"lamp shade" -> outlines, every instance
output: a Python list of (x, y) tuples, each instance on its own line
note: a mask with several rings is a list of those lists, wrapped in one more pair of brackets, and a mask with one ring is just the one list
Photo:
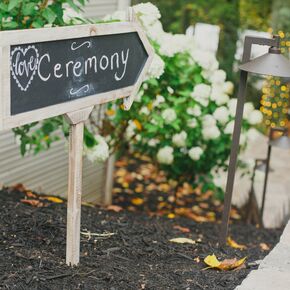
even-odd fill
[(268, 53), (265, 54), (239, 66), (241, 70), (257, 74), (268, 75), (280, 77), (290, 77), (290, 61), (280, 53), (275, 52), (273, 54), (270, 49)]
[(269, 144), (274, 147), (277, 147), (283, 149), (290, 149), (290, 138), (287, 136), (284, 135), (276, 139), (270, 141)]

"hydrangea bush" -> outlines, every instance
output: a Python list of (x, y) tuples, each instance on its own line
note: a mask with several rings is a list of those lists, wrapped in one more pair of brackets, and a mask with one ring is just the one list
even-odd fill
[[(148, 155), (164, 170), (168, 173), (169, 178), (174, 178), (180, 182), (189, 181), (193, 184), (198, 185), (202, 184), (204, 189), (214, 189), (221, 186), (218, 172), (226, 168), (230, 150), (236, 105), (236, 99), (229, 97), (233, 90), (233, 84), (227, 81), (225, 72), (219, 69), (217, 60), (213, 54), (195, 49), (195, 45), (192, 38), (182, 35), (174, 35), (163, 31), (158, 9), (150, 3), (136, 5), (134, 9), (150, 40), (155, 49), (156, 54), (147, 79), (135, 100), (134, 104), (129, 112), (119, 109), (113, 104), (108, 111), (109, 118), (112, 125), (110, 136), (112, 145), (122, 142), (130, 145), (133, 151)], [(248, 138), (252, 131), (250, 127), (263, 121), (261, 113), (254, 109), (253, 103), (246, 103), (245, 107), (242, 133), (241, 138), (241, 147), (245, 148)], [(109, 19), (123, 19), (124, 13), (118, 12)]]
[[(167, 172), (169, 178), (177, 179), (181, 183), (185, 180), (197, 185), (202, 184), (205, 189), (213, 189), (221, 185), (217, 173), (226, 168), (230, 149), (231, 135), (233, 130), (236, 100), (229, 97), (233, 90), (233, 84), (226, 81), (226, 73), (218, 68), (218, 62), (213, 54), (196, 49), (192, 38), (182, 35), (175, 35), (164, 32), (160, 20), (161, 16), (159, 11), (153, 4), (147, 3), (134, 6), (134, 10), (156, 52), (145, 81), (130, 111), (122, 111), (122, 100), (107, 105), (106, 118), (100, 123), (94, 112), (84, 129), (84, 153), (91, 162), (105, 161), (109, 155), (109, 146), (112, 153), (125, 145), (130, 145), (131, 150), (149, 155), (159, 166)], [(20, 143), (22, 155), (28, 151), (38, 152), (49, 147), (51, 143), (59, 139), (59, 128), (68, 136), (68, 126), (61, 116), (45, 120), (35, 129), (36, 123), (14, 129)], [(261, 112), (254, 110), (252, 103), (246, 103), (245, 108), (241, 141), (241, 147), (245, 149), (251, 126), (258, 124), (262, 119)], [(66, 2), (72, 6), (73, 1), (63, 1), (59, 0), (52, 3), (59, 4), (60, 15), (55, 22), (49, 21), (42, 23), (52, 25), (62, 25), (82, 20), (72, 15), (65, 23), (62, 4)], [(104, 21), (125, 20), (126, 12), (120, 11), (105, 18)], [(85, 1), (78, 0), (80, 5)], [(46, 9), (53, 7), (45, 5)], [(42, 1), (35, 1), (35, 8), (37, 3)], [(41, 14), (40, 18), (45, 17)]]

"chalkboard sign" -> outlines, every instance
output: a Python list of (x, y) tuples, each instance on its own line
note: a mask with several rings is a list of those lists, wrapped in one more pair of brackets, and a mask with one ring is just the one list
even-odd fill
[(69, 101), (80, 98), (134, 85), (148, 57), (148, 55), (143, 46), (137, 33), (132, 31), (131, 33), (91, 37), (23, 45), (11, 47), (11, 115), (17, 114)]
[(89, 106), (102, 103), (119, 98), (123, 98), (130, 95), (135, 87), (139, 85), (152, 58), (152, 48), (138, 24), (131, 22), (120, 23), (89, 25), (84, 25), (76, 27), (70, 27), (0, 32), (0, 45), (2, 49), (2, 77), (1, 96), (5, 104), (2, 111), (2, 128), (10, 128), (20, 125), (69, 112)]

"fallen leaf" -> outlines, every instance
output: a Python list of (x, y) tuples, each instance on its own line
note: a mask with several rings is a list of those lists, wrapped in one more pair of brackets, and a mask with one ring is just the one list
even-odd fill
[(237, 260), (236, 258), (230, 259), (226, 259), (222, 261), (219, 261), (213, 253), (212, 255), (208, 255), (204, 260), (205, 264), (206, 264), (210, 267), (205, 268), (204, 270), (208, 269), (209, 268), (215, 268), (220, 270), (224, 270), (226, 271), (235, 269), (241, 267), (244, 263), (247, 257), (241, 258), (243, 259)]
[(24, 192), (28, 190), (24, 187), (24, 185), (20, 183), (19, 183), (11, 187), (12, 188), (21, 192)]
[(138, 205), (142, 205), (144, 202), (145, 201), (141, 198), (135, 197), (137, 198), (133, 198), (131, 201), (131, 203), (138, 206)]
[(239, 244), (236, 242), (230, 237), (228, 237), (227, 240), (227, 244), (231, 247), (237, 249), (243, 250), (246, 249), (246, 246), (241, 244)]
[(269, 251), (270, 249), (270, 247), (265, 243), (260, 243), (259, 245), (261, 249), (261, 250), (265, 251)]
[(213, 255), (208, 255), (204, 260), (204, 261), (209, 267), (206, 268), (218, 268), (220, 266), (221, 262), (219, 262), (215, 255), (216, 254), (211, 254)]
[(175, 218), (175, 214), (174, 213), (170, 213), (166, 216), (171, 219)]
[(50, 202), (57, 203), (61, 203), (65, 202), (61, 199), (57, 197), (49, 196), (43, 196), (45, 197), (41, 197), (40, 199), (45, 200), (52, 201)]
[(119, 212), (123, 210), (124, 209), (120, 206), (116, 205), (110, 205), (105, 208), (110, 211)]
[(28, 198), (37, 198), (37, 196), (33, 193), (30, 191), (28, 191), (25, 193)]
[(41, 202), (39, 201), (41, 200), (35, 199), (21, 199), (20, 201), (25, 204), (28, 204), (34, 207), (43, 207), (43, 203)]
[(188, 238), (184, 238), (180, 237), (181, 238), (174, 238), (169, 241), (171, 242), (185, 244), (185, 243), (190, 244), (195, 244), (197, 243), (193, 240)]
[(190, 229), (188, 228), (177, 225), (173, 226), (173, 228), (182, 232), (183, 233), (189, 233), (190, 231)]

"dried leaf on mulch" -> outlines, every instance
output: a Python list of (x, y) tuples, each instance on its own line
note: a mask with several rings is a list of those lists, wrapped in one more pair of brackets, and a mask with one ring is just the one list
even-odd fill
[(246, 249), (246, 246), (241, 244), (239, 244), (230, 237), (228, 237), (227, 242), (228, 245), (233, 248), (242, 250)]
[(173, 228), (177, 230), (178, 230), (183, 233), (189, 233), (190, 231), (190, 229), (188, 228), (177, 225), (173, 226)]
[(227, 271), (239, 268), (244, 264), (247, 257), (241, 258), (243, 259), (237, 260), (236, 258), (230, 259), (226, 259), (222, 261), (219, 261), (215, 255), (216, 254), (211, 254), (213, 255), (208, 255), (204, 260), (205, 264), (209, 266), (204, 269), (205, 270), (211, 268), (215, 268), (221, 270)]
[(184, 244), (196, 244), (196, 241), (193, 240), (188, 238), (178, 237), (180, 238), (174, 238), (170, 240), (170, 242)]

